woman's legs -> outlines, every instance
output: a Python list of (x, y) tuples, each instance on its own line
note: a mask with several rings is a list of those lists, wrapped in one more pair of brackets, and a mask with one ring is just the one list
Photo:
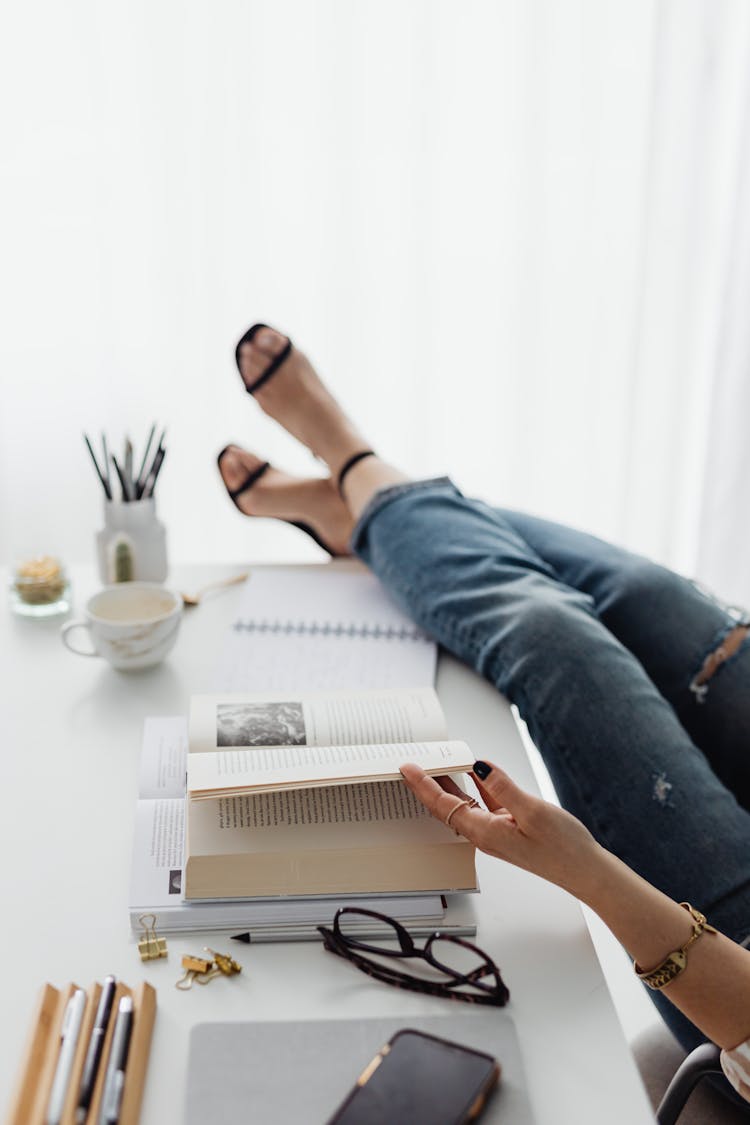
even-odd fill
[[(560, 580), (554, 569), (505, 518), (481, 503), (465, 500), (448, 481), (409, 484), (398, 471), (369, 456), (353, 468), (345, 483), (345, 499), (357, 523), (353, 546), (409, 613), (451, 650), (474, 667), (518, 705), (547, 764), (563, 804), (586, 822), (598, 839), (656, 885), (677, 899), (690, 899), (728, 934), (741, 941), (750, 929), (750, 816), (719, 781), (641, 664), (598, 619), (593, 596)], [(295, 352), (265, 387), (276, 387), (272, 405), (256, 395), (263, 409), (312, 448), (336, 474), (350, 456), (368, 445), (301, 360), (294, 363)], [(698, 1040), (698, 1033), (669, 1007), (669, 1023), (687, 1047)], [(272, 333), (267, 354), (286, 342)]]
[[(497, 516), (506, 522), (548, 563), (561, 581), (591, 596), (597, 617), (637, 658), (661, 694), (668, 700), (694, 743), (703, 751), (715, 772), (746, 809), (750, 809), (750, 655), (750, 630), (738, 628), (739, 613), (722, 605), (697, 588), (694, 583), (649, 560), (577, 530), (518, 512), (498, 509)], [(727, 661), (718, 665), (701, 686), (696, 683), (708, 657), (736, 631), (739, 648)]]

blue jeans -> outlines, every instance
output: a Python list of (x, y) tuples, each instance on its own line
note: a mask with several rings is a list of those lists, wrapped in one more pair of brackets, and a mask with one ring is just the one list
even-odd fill
[[(748, 639), (700, 691), (692, 683), (704, 660), (737, 623), (737, 617), (681, 576), (593, 537), (519, 513), (498, 510), (464, 497), (446, 478), (391, 487), (376, 494), (354, 530), (352, 546), (411, 617), (444, 646), (496, 686), (517, 707), (543, 757), (562, 805), (581, 819), (600, 842), (673, 899), (694, 903), (722, 931), (740, 943), (750, 935), (750, 649)], [(706, 1038), (659, 993), (649, 992), (664, 1018), (686, 1050)]]

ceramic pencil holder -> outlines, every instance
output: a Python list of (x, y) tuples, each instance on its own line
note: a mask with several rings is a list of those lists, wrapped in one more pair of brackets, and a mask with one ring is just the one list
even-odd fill
[(164, 582), (168, 569), (165, 527), (157, 516), (154, 497), (129, 502), (104, 501), (104, 527), (96, 534), (96, 542), (99, 576), (103, 584), (108, 585), (126, 581)]

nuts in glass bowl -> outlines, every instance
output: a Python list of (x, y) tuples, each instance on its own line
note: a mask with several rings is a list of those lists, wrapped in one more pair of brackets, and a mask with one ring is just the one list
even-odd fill
[(42, 556), (20, 562), (15, 569), (11, 582), (11, 597), (17, 612), (32, 615), (42, 615), (65, 612), (69, 609), (69, 585), (67, 575), (60, 561), (51, 556)]

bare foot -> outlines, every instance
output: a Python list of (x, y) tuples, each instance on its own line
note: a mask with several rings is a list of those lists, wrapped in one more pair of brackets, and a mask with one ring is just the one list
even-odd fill
[[(314, 538), (318, 544), (334, 556), (350, 555), (349, 542), (353, 525), (353, 521), (332, 480), (326, 479), (295, 477), (270, 466), (251, 486), (236, 497), (234, 502), (245, 515), (281, 519), (299, 526)], [(220, 475), (228, 491), (233, 493), (254, 472), (264, 464), (260, 457), (231, 444), (221, 456), (219, 464)]]
[[(329, 466), (334, 479), (343, 465), (353, 454), (369, 448), (367, 441), (345, 414), (337, 402), (326, 388), (305, 356), (295, 347), (279, 369), (253, 395), (263, 410)], [(273, 328), (263, 328), (249, 341), (241, 346), (239, 354), (240, 373), (246, 386), (252, 385), (287, 344), (287, 339)]]

